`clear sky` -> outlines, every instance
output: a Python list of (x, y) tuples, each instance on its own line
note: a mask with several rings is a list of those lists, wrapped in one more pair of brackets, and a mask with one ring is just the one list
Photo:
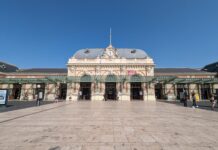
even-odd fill
[(112, 42), (114, 47), (121, 48), (139, 48), (145, 50), (154, 60), (157, 67), (200, 67), (218, 60), (218, 0), (0, 0), (0, 61), (5, 61), (9, 63), (14, 64), (21, 68), (49, 67), (60, 68), (65, 67), (68, 60), (78, 49), (85, 48), (104, 48), (108, 46), (109, 42), (109, 28), (112, 27)]

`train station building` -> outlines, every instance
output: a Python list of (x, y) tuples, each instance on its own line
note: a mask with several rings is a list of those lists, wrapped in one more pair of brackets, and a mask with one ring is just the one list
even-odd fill
[(157, 99), (162, 99), (175, 100), (181, 98), (181, 93), (186, 89), (190, 97), (192, 92), (197, 93), (200, 97), (200, 99), (208, 99), (212, 93), (218, 93), (218, 83), (217, 72), (208, 72), (205, 68), (201, 69), (185, 68), (155, 68), (154, 60), (142, 49), (128, 48), (114, 48), (111, 43), (105, 48), (88, 48), (78, 50), (68, 61), (66, 68), (44, 68), (22, 69), (4, 62), (0, 62), (0, 89), (8, 89), (9, 93), (9, 100), (35, 100), (35, 96), (41, 90), (43, 93), (44, 100), (48, 100), (61, 99), (69, 101), (90, 100), (113, 100), (124, 101), (137, 100), (154, 101)]

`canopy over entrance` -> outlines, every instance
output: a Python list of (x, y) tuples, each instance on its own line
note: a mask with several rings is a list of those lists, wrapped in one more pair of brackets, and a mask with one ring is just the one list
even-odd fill
[(130, 79), (130, 82), (143, 82), (143, 80), (141, 76), (139, 75), (132, 75)]
[(80, 82), (92, 82), (92, 77), (89, 75), (85, 75), (80, 78)]
[(205, 83), (217, 84), (218, 82), (218, 78), (178, 78), (174, 76), (163, 76), (151, 77), (139, 76), (141, 75), (125, 76), (107, 75), (106, 77), (104, 76), (97, 76), (85, 75), (81, 77), (77, 76), (73, 76), (69, 77), (65, 76), (49, 76), (45, 78), (0, 78), (0, 84), (12, 84), (16, 83), (23, 84), (27, 84), (46, 83), (54, 84), (57, 83), (65, 83), (84, 82), (95, 82), (93, 81), (100, 82), (140, 82), (153, 83), (176, 84), (180, 83), (189, 84), (193, 83), (194, 84), (207, 84)]
[(106, 82), (118, 82), (117, 77), (114, 75), (107, 75), (105, 81)]

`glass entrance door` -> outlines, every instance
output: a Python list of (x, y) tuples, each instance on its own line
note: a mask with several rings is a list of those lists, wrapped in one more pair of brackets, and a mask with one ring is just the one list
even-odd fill
[(105, 83), (105, 88), (106, 86), (105, 91), (105, 100), (117, 100), (117, 94), (116, 87), (116, 83)]

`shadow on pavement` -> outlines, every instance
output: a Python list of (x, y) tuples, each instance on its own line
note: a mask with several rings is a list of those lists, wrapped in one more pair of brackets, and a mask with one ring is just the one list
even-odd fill
[[(195, 109), (202, 109), (212, 111), (216, 111), (217, 113), (218, 109), (218, 104), (216, 104), (215, 109), (216, 110), (212, 110), (211, 108), (211, 104), (212, 105), (210, 101), (206, 100), (201, 100), (203, 101), (199, 101), (197, 102), (198, 108)], [(156, 100), (159, 102), (167, 103), (177, 105), (183, 107), (184, 107), (184, 104), (182, 103), (178, 100), (173, 101), (161, 100)], [(188, 107), (192, 108), (190, 107), (192, 107), (192, 101), (189, 100), (188, 103)]]
[[(0, 113), (3, 112), (11, 111), (16, 110), (23, 109), (31, 107), (36, 107), (36, 101), (23, 101), (12, 100), (8, 101), (8, 102), (7, 106), (5, 106), (1, 105), (0, 108)], [(55, 101), (43, 101), (39, 104), (43, 105), (55, 103)], [(58, 101), (61, 102), (63, 101)]]

